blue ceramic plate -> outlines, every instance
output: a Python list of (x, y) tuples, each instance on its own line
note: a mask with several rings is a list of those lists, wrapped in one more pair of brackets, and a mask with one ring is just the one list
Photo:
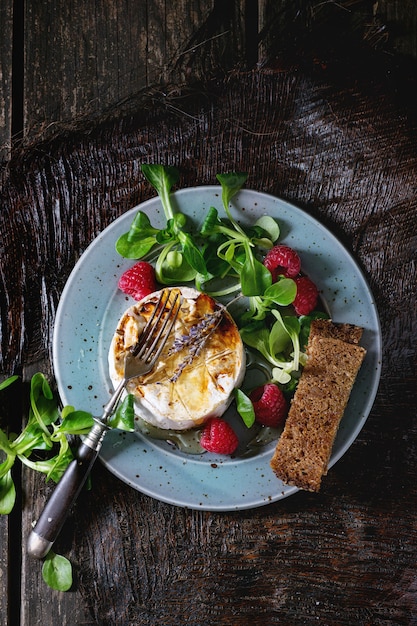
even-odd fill
[[(119, 318), (131, 302), (117, 287), (118, 278), (133, 262), (122, 258), (115, 252), (115, 242), (121, 234), (127, 231), (139, 207), (135, 207), (110, 224), (91, 244), (75, 266), (63, 291), (57, 312), (53, 341), (53, 356), (56, 379), (63, 403), (100, 415), (112, 389), (107, 367), (109, 346)], [(381, 335), (377, 310), (373, 296), (361, 271), (351, 256), (335, 237), (316, 220), (301, 210), (277, 198), (251, 190), (243, 190), (234, 198), (232, 212), (244, 223), (250, 224), (264, 214), (278, 219), (281, 229), (280, 242), (294, 247), (301, 256), (303, 269), (318, 286), (335, 322), (347, 322), (364, 327), (362, 344), (368, 351), (354, 387), (334, 445), (330, 466), (334, 465), (353, 443), (364, 424), (373, 404), (379, 383), (381, 364)], [(179, 451), (166, 442), (153, 440), (139, 433), (128, 434), (111, 430), (105, 438), (100, 457), (105, 466), (116, 476), (139, 491), (165, 502), (189, 508), (216, 511), (228, 511), (257, 507), (279, 500), (296, 492), (296, 488), (285, 485), (275, 477), (269, 465), (275, 446), (272, 442), (256, 450), (251, 456), (232, 459), (206, 453), (195, 456)], [(222, 216), (221, 188), (212, 186), (184, 189), (173, 194), (173, 202), (198, 228), (210, 206), (215, 206)], [(159, 197), (140, 204), (140, 209), (148, 214), (154, 227), (163, 227), (165, 220)], [(253, 376), (252, 371), (248, 369), (247, 378)]]

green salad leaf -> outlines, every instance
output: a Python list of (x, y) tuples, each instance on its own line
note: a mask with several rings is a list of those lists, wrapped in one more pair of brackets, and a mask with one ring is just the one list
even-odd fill
[(248, 396), (240, 389), (235, 389), (234, 394), (236, 402), (236, 407), (238, 412), (247, 428), (250, 428), (255, 422), (255, 412), (253, 406), (253, 404)]
[(42, 576), (47, 585), (53, 589), (60, 591), (68, 591), (71, 587), (73, 583), (72, 566), (69, 560), (65, 557), (50, 550), (45, 559), (42, 568)]
[(127, 394), (125, 398), (119, 404), (114, 414), (109, 418), (108, 425), (112, 428), (117, 428), (124, 431), (130, 432), (134, 432), (134, 421), (135, 417), (134, 410), (134, 396), (131, 394)]
[(203, 256), (187, 227), (187, 218), (183, 213), (176, 212), (172, 203), (171, 191), (173, 187), (179, 180), (179, 172), (175, 167), (156, 164), (143, 164), (141, 169), (145, 177), (157, 192), (161, 201), (166, 221), (166, 227), (162, 229), (157, 229), (153, 227), (147, 215), (143, 211), (138, 211), (128, 232), (121, 235), (116, 243), (116, 250), (122, 257), (140, 260), (149, 254), (155, 246), (158, 246), (158, 255), (155, 268), (157, 281), (164, 284), (193, 281), (198, 274), (207, 275), (207, 270)]
[[(211, 206), (199, 233), (204, 237), (210, 238), (205, 247), (205, 254), (210, 250), (210, 258), (214, 258), (209, 246), (214, 242), (217, 247), (216, 252), (218, 258), (227, 264), (222, 266), (221, 275), (216, 277), (222, 278), (231, 273), (236, 279), (234, 291), (240, 290), (244, 296), (260, 296), (272, 283), (272, 275), (256, 256), (256, 247), (266, 249), (272, 247), (273, 241), (269, 239), (267, 230), (260, 232), (260, 227), (247, 232), (232, 218), (228, 204), (233, 195), (240, 189), (238, 183), (244, 184), (246, 175), (217, 175), (223, 189), (222, 198), (228, 221), (220, 219), (216, 208)], [(275, 234), (279, 232), (279, 228), (273, 230), (268, 220), (269, 229)], [(201, 284), (212, 295), (208, 285)], [(224, 292), (217, 291), (216, 295), (224, 295)], [(215, 275), (211, 266), (211, 279)], [(226, 292), (230, 294), (230, 286)], [(212, 238), (217, 235), (217, 239)]]
[[(31, 469), (45, 474), (46, 479), (58, 482), (74, 457), (69, 442), (68, 436), (81, 435), (88, 433), (94, 423), (92, 415), (68, 405), (59, 410), (57, 401), (45, 376), (41, 373), (36, 373), (31, 378), (29, 395), (30, 403), (27, 423), (20, 434), (8, 433), (0, 428), (0, 452), (5, 457), (0, 464), (0, 514), (9, 514), (13, 509), (16, 499), (16, 492), (12, 472), (14, 464), (17, 460)], [(72, 586), (72, 572), (71, 563), (64, 557), (50, 552), (46, 558), (42, 571), (45, 582), (54, 589), (65, 591)], [(119, 406), (109, 422), (110, 427), (128, 431), (134, 431), (133, 396), (128, 395)], [(19, 377), (11, 376), (0, 384), (0, 391), (12, 385)]]
[(14, 483), (12, 477), (11, 472), (11, 468), (7, 469), (10, 460), (5, 462), (0, 465), (0, 514), (9, 514), (12, 510), (14, 506), (16, 498), (16, 492)]
[(140, 259), (147, 255), (157, 243), (157, 235), (159, 231), (155, 228), (153, 228), (147, 215), (143, 212), (139, 210), (136, 214), (134, 219), (128, 232), (120, 236), (116, 243), (116, 249), (119, 254), (125, 258)]
[(19, 377), (17, 375), (13, 375), (4, 380), (5, 381), (0, 382), (0, 391), (5, 389), (17, 380), (18, 380)]

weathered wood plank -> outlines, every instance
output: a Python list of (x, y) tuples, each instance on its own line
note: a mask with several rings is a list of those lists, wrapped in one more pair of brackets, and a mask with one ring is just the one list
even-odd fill
[[(407, 5), (393, 0), (382, 0), (370, 10), (369, 4), (360, 0), (327, 3), (309, 0), (298, 5), (285, 1), (277, 3), (266, 0), (227, 0), (222, 3), (187, 0), (174, 3), (166, 1), (130, 0), (122, 5), (103, 0), (96, 4), (94, 13), (79, 0), (68, 3), (27, 3), (25, 15), (25, 137), (47, 136), (82, 119), (91, 121), (122, 106), (129, 107), (143, 90), (173, 82), (177, 85), (186, 81), (197, 80), (228, 69), (240, 61), (256, 62), (256, 37), (259, 29), (259, 55), (261, 59), (295, 46), (302, 46), (307, 38), (315, 38), (318, 44), (340, 31), (341, 36), (352, 31), (370, 46), (416, 55), (416, 33), (417, 7), (412, 3)], [(3, 55), (5, 70), (10, 70), (7, 55), (8, 48)], [(10, 105), (5, 104), (5, 115), (10, 115)], [(259, 25), (254, 23), (256, 13)]]
[(129, 2), (123, 4), (123, 10), (118, 9), (121, 5), (104, 0), (95, 3), (94, 11), (84, 3), (75, 0), (71, 2), (46, 2), (27, 5), (25, 19), (26, 27), (25, 116), (25, 135), (44, 133), (48, 127), (52, 130), (56, 123), (65, 124), (76, 118), (87, 116), (92, 119), (112, 105), (131, 94), (133, 90), (142, 88), (146, 83), (146, 62), (144, 40), (146, 29), (146, 3)]
[[(42, 577), (42, 561), (37, 561), (28, 556), (26, 549), (26, 542), (32, 527), (32, 523), (37, 520), (49, 494), (54, 489), (54, 483), (50, 481), (46, 483), (45, 476), (23, 466), (22, 471), (20, 508), (22, 512), (21, 529), (21, 576), (20, 623), (24, 626), (45, 626), (46, 624), (68, 626), (80, 625), (87, 626), (94, 624), (87, 612), (79, 590), (78, 577), (78, 567), (75, 560), (73, 564), (74, 585), (69, 592), (59, 592), (52, 589), (45, 583)], [(51, 366), (49, 359), (33, 362), (24, 368), (23, 376), (27, 387), (32, 375), (39, 371), (43, 372), (52, 383)], [(62, 553), (68, 549), (65, 543), (65, 533), (54, 547), (55, 553)], [(9, 566), (16, 568), (19, 564), (16, 552), (14, 557), (17, 562)], [(9, 626), (14, 626), (12, 621)]]
[(417, 58), (417, 4), (412, 0), (379, 0), (374, 3), (375, 9), (374, 37), (378, 37), (387, 43), (393, 52), (402, 54), (413, 58)]
[(0, 110), (0, 162), (5, 161), (10, 157), (12, 124), (12, 113), (11, 109), (12, 101), (12, 52), (13, 48), (12, 44), (13, 30), (13, 0), (5, 0), (0, 3)]
[(238, 59), (242, 49), (242, 0), (226, 0), (222, 3), (193, 0), (169, 1), (129, 0), (123, 4), (104, 0), (95, 3), (95, 10), (80, 0), (69, 2), (27, 3), (25, 17), (26, 51), (25, 90), (25, 137), (46, 136), (80, 119), (87, 119), (90, 123), (99, 116), (103, 116), (118, 105), (119, 110), (144, 90), (170, 83), (180, 84), (185, 80), (196, 80), (220, 68), (229, 69)]
[(329, 52), (331, 47), (344, 46), (349, 48), (349, 42), (354, 39), (373, 50), (384, 50), (390, 54), (400, 54), (415, 59), (417, 55), (417, 4), (412, 0), (379, 0), (372, 3), (365, 0), (339, 0), (338, 2), (317, 0), (304, 0), (298, 3), (291, 0), (259, 0), (260, 59), (263, 59), (295, 50), (302, 55), (308, 42), (315, 47), (318, 56), (317, 61), (328, 61), (320, 58), (320, 52), (324, 46)]
[[(11, 589), (10, 589), (9, 566), (9, 542), (8, 540), (10, 528), (10, 518), (6, 515), (0, 515), (0, 535), (1, 539), (0, 544), (0, 613), (3, 621), (1, 622), (3, 626), (9, 626), (10, 622), (9, 618), (10, 602)], [(5, 459), (0, 451), (0, 463)]]
[[(411, 1), (381, 0), (371, 5), (363, 0), (343, 0), (337, 3), (324, 3), (317, 0), (306, 0), (301, 3), (264, 0), (226, 0), (222, 3), (197, 0), (184, 0), (174, 3), (164, 0), (157, 3), (146, 0), (130, 0), (122, 4), (103, 0), (96, 4), (94, 13), (79, 0), (68, 3), (25, 3), (25, 76), (16, 76), (17, 80), (24, 81), (25, 96), (24, 111), (26, 140), (40, 135), (47, 136), (82, 119), (89, 122), (124, 106), (129, 109), (143, 90), (172, 82), (176, 85), (209, 76), (214, 72), (228, 70), (237, 62), (248, 61), (251, 65), (257, 61), (256, 49), (259, 43), (259, 56), (261, 60), (294, 46), (302, 49), (306, 39), (315, 37), (318, 47), (336, 32), (339, 38), (352, 31), (369, 46), (417, 58), (417, 5)], [(0, 160), (8, 159), (11, 144), (12, 80), (12, 1), (2, 2), (0, 13), (1, 40), (0, 69), (2, 77), (0, 99)]]
[[(69, 547), (73, 539), (74, 545), (78, 542), (72, 535), (65, 541), (65, 530), (59, 540), (54, 547), (55, 553), (68, 555), (72, 563), (74, 583), (72, 588), (67, 592), (61, 592), (51, 589), (44, 581), (42, 577), (42, 561), (37, 561), (28, 556), (26, 549), (26, 542), (31, 529), (31, 525), (39, 516), (53, 487), (53, 483), (45, 484), (45, 477), (25, 468), (23, 472), (23, 499), (22, 547), (21, 551), (22, 565), (22, 578), (21, 582), (22, 594), (20, 606), (20, 617), (22, 626), (40, 626), (53, 625), (72, 626), (76, 625), (89, 626), (95, 623), (90, 616), (80, 591), (79, 582), (79, 564), (77, 560), (76, 552), (69, 555)], [(68, 526), (71, 531), (71, 519)]]
[[(18, 615), (13, 602), (12, 592), (15, 588), (15, 601), (19, 602), (20, 586), (20, 522), (20, 499), (19, 495), (20, 477), (20, 467), (12, 467), (12, 478), (16, 486), (17, 494), (16, 498), (17, 502), (11, 513), (0, 515), (0, 623), (5, 626), (12, 626), (13, 622)], [(0, 393), (0, 428), (8, 435), (19, 430), (21, 407), (18, 399), (20, 394), (19, 384), (16, 380), (13, 386), (15, 390), (10, 387), (3, 389)], [(5, 453), (0, 449), (0, 464), (5, 460)], [(8, 377), (0, 373), (0, 382)], [(11, 567), (12, 563), (16, 567)]]

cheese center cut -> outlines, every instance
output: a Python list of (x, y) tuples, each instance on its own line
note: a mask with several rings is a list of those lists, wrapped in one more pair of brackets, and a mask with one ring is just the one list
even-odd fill
[[(126, 392), (134, 395), (135, 413), (146, 422), (162, 429), (184, 430), (199, 426), (211, 417), (220, 417), (227, 409), (233, 398), (233, 390), (241, 385), (244, 377), (246, 364), (244, 348), (237, 326), (228, 312), (211, 297), (187, 287), (169, 288), (168, 306), (173, 303), (175, 295), (179, 293), (182, 299), (179, 312), (169, 338), (153, 370), (144, 376), (129, 381), (126, 386)], [(113, 385), (117, 386), (123, 375), (125, 356), (137, 342), (158, 301), (160, 291), (148, 296), (127, 309), (120, 319), (113, 337), (109, 354), (109, 370)]]

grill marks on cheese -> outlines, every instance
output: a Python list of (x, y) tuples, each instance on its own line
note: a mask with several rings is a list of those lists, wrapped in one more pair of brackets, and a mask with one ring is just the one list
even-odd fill
[[(187, 346), (169, 355), (174, 339), (189, 335), (191, 328), (219, 309), (220, 305), (208, 296), (190, 288), (182, 288), (183, 301), (175, 326), (175, 333), (167, 343), (154, 370), (140, 379), (132, 380), (127, 386), (127, 392), (134, 394), (138, 414), (146, 421), (162, 428), (185, 429), (200, 425), (209, 417), (221, 415), (230, 403), (233, 389), (241, 384), (245, 367), (245, 358), (243, 346), (237, 327), (230, 315), (225, 311), (218, 326), (207, 339), (201, 352), (183, 370), (173, 383), (172, 379), (184, 360), (189, 354)], [(110, 370), (112, 370), (112, 359), (114, 364), (112, 379), (122, 378), (124, 357), (127, 350), (136, 343), (144, 326), (151, 315), (158, 297), (153, 295), (128, 309), (121, 318), (114, 337), (110, 354)], [(171, 288), (170, 301), (172, 301), (177, 288)]]

